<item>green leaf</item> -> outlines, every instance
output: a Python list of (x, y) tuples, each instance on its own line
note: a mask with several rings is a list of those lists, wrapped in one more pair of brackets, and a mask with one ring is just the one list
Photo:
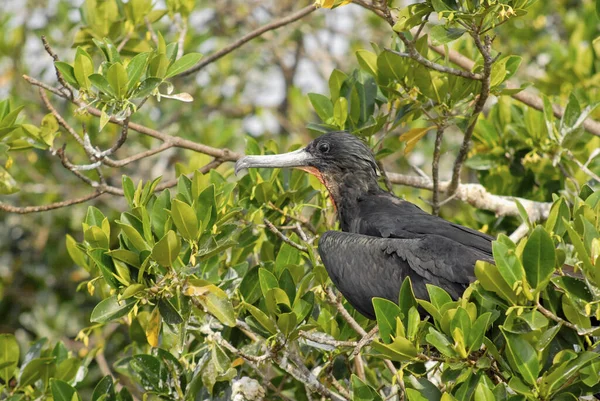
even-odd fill
[(152, 77), (144, 79), (131, 96), (133, 98), (144, 98), (151, 95), (153, 92), (159, 85), (163, 81), (159, 78)]
[(491, 389), (482, 382), (484, 381), (480, 381), (475, 390), (474, 399), (474, 401), (495, 401), (496, 399)]
[(335, 103), (334, 107), (333, 116), (336, 126), (341, 129), (344, 129), (346, 121), (348, 117), (348, 104), (347, 99), (343, 97), (339, 97)]
[(144, 73), (147, 65), (150, 54), (146, 52), (138, 54), (131, 59), (127, 65), (126, 70), (127, 75), (128, 79), (127, 86), (127, 90), (128, 92), (134, 89)]
[(329, 80), (329, 84), (330, 94), (332, 101), (336, 101), (340, 96), (340, 91), (342, 86), (344, 82), (347, 78), (347, 75), (343, 72), (337, 69), (334, 69), (331, 74)]
[(104, 323), (120, 318), (128, 314), (129, 312), (134, 306), (137, 301), (135, 298), (130, 298), (122, 301), (118, 301), (117, 296), (114, 295), (101, 301), (93, 310), (90, 319), (91, 322)]
[(377, 76), (377, 56), (375, 53), (362, 49), (356, 52), (357, 59), (360, 66), (364, 70), (370, 74), (375, 77)]
[(377, 340), (372, 343), (373, 348), (387, 358), (395, 361), (404, 362), (412, 360), (418, 355), (418, 351), (414, 344), (407, 339), (399, 336), (394, 338), (393, 342), (389, 344), (385, 344)]
[(541, 389), (542, 394), (552, 395), (561, 390), (561, 387), (575, 376), (580, 374), (582, 368), (583, 368), (591, 362), (595, 360), (600, 356), (598, 353), (592, 352), (584, 351), (574, 359), (566, 361), (552, 367), (552, 369), (545, 373), (542, 379)]
[(333, 105), (330, 99), (323, 95), (315, 93), (309, 93), (308, 96), (311, 103), (316, 112), (319, 117), (323, 122), (327, 122), (333, 115)]
[(373, 305), (379, 330), (379, 334), (384, 343), (389, 344), (394, 339), (392, 338), (396, 333), (396, 317), (400, 315), (401, 311), (397, 304), (383, 298), (374, 297), (372, 300)]
[(467, 30), (460, 28), (448, 28), (443, 25), (434, 25), (430, 30), (429, 34), (432, 40), (435, 45), (441, 45), (449, 43), (460, 38)]
[(426, 284), (427, 289), (431, 303), (436, 309), (440, 309), (447, 303), (452, 302), (452, 298), (450, 296), (446, 291), (439, 287), (430, 284)]
[(19, 362), (20, 352), (19, 346), (14, 335), (10, 334), (0, 334), (0, 377), (4, 383), (8, 383), (10, 379), (14, 376), (15, 370)]
[(109, 95), (113, 97), (117, 97), (115, 92), (105, 77), (99, 74), (91, 74), (89, 77), (90, 83), (103, 93)]
[(109, 239), (101, 228), (97, 226), (92, 226), (84, 231), (84, 240), (87, 241), (92, 248), (109, 249)]
[(115, 63), (107, 70), (107, 80), (110, 86), (113, 90), (117, 99), (124, 99), (127, 93), (128, 83), (128, 78), (126, 70), (121, 63)]
[(491, 312), (486, 312), (478, 317), (472, 325), (471, 328), (470, 333), (467, 338), (468, 353), (479, 350), (482, 344), (485, 333), (491, 320)]
[(425, 336), (426, 341), (437, 349), (441, 353), (448, 357), (456, 357), (457, 355), (456, 351), (453, 348), (451, 343), (445, 335), (436, 330), (432, 327), (429, 327), (429, 333)]
[(60, 380), (54, 379), (50, 379), (50, 385), (54, 401), (76, 401), (81, 399), (74, 388), (66, 382)]
[(409, 311), (412, 307), (418, 308), (418, 304), (415, 297), (413, 292), (411, 280), (408, 275), (404, 280), (401, 286), (399, 293), (399, 298), (398, 305), (400, 309), (402, 316), (402, 320), (405, 326), (407, 325), (407, 319)]
[(497, 294), (514, 305), (518, 304), (517, 297), (509, 285), (508, 285), (499, 272), (497, 267), (494, 265), (484, 261), (477, 261), (475, 267), (475, 275), (480, 282), (484, 289), (493, 292)]
[(13, 194), (19, 191), (17, 184), (13, 177), (0, 165), (0, 195), (8, 195)]
[(117, 220), (115, 222), (120, 228), (122, 232), (138, 251), (151, 250), (151, 248), (144, 239), (138, 230), (137, 230), (132, 226), (121, 221)]
[(507, 351), (515, 362), (517, 370), (520, 372), (522, 378), (529, 384), (537, 387), (537, 380), (540, 370), (540, 366), (535, 349), (523, 337), (501, 330), (506, 340), (507, 347)]
[[(515, 284), (521, 282), (525, 276), (525, 271), (518, 258), (514, 249), (509, 248), (505, 243), (497, 241), (493, 241), (492, 246), (494, 259), (499, 272), (511, 288), (515, 288)], [(506, 237), (509, 242), (511, 240)]]
[(431, 7), (425, 3), (420, 3), (416, 4), (412, 4), (400, 10), (397, 17), (395, 25), (393, 26), (393, 30), (397, 32), (402, 32), (407, 31), (421, 23), (424, 17), (428, 14), (434, 10)]
[(193, 208), (189, 205), (177, 199), (172, 199), (171, 214), (174, 223), (182, 237), (188, 240), (194, 240), (197, 238), (199, 230), (197, 217)]
[(239, 286), (239, 290), (245, 302), (252, 304), (256, 302), (263, 294), (261, 290), (259, 279), (259, 267), (253, 267), (245, 274)]
[(581, 113), (580, 105), (576, 96), (572, 93), (569, 98), (568, 102), (563, 115), (560, 122), (559, 129), (560, 134), (562, 138), (575, 128), (578, 119)]
[(161, 265), (167, 267), (171, 267), (173, 263), (177, 258), (181, 249), (181, 243), (180, 239), (177, 235), (173, 230), (169, 230), (165, 236), (158, 241), (152, 250), (152, 255), (153, 259)]
[(179, 312), (168, 299), (162, 298), (158, 301), (158, 306), (160, 314), (166, 323), (171, 324), (180, 324), (184, 322), (183, 318)]
[(92, 396), (92, 401), (113, 400), (115, 396), (113, 379), (109, 374), (99, 381), (94, 390)]
[(351, 378), (352, 388), (352, 401), (382, 401), (381, 397), (377, 391), (368, 385), (357, 376), (352, 374)]
[(277, 325), (281, 331), (286, 337), (290, 335), (294, 330), (296, 326), (297, 322), (297, 318), (295, 312), (289, 312), (287, 313), (283, 313), (279, 315), (277, 321)]
[(77, 88), (79, 87), (79, 83), (77, 81), (75, 77), (74, 70), (73, 66), (67, 63), (59, 61), (54, 62), (56, 68), (61, 74), (67, 83)]
[(85, 253), (82, 249), (78, 247), (77, 243), (71, 235), (67, 234), (66, 237), (66, 247), (70, 257), (75, 263), (77, 265), (84, 268), (84, 269), (88, 270), (87, 257)]
[(277, 288), (279, 284), (277, 278), (271, 272), (264, 268), (259, 268), (258, 271), (259, 282), (262, 293), (265, 297), (269, 290), (273, 288)]
[(233, 307), (226, 293), (221, 289), (211, 284), (209, 285), (199, 287), (194, 285), (189, 285), (184, 292), (187, 296), (196, 297), (205, 309), (222, 323), (233, 328), (237, 324)]
[(91, 83), (89, 79), (89, 76), (94, 73), (94, 66), (91, 58), (87, 52), (82, 48), (78, 47), (75, 59), (74, 68), (74, 75), (78, 83), (80, 88), (86, 90), (90, 90), (91, 86)]
[(529, 237), (525, 246), (522, 256), (523, 265), (528, 282), (536, 292), (541, 290), (552, 275), (555, 269), (556, 259), (554, 245), (551, 237), (542, 226), (537, 226)]
[(187, 70), (195, 65), (199, 62), (203, 55), (199, 53), (190, 53), (184, 55), (173, 63), (169, 67), (164, 78), (166, 79), (172, 77), (181, 73)]
[(250, 313), (269, 333), (273, 334), (277, 333), (277, 328), (274, 322), (270, 319), (268, 315), (261, 310), (254, 306), (249, 304), (245, 304), (245, 307)]

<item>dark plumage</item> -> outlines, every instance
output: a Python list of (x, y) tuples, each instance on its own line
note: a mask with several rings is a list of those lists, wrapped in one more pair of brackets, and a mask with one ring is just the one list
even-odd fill
[(361, 313), (370, 318), (375, 318), (371, 301), (372, 297), (382, 297), (397, 303), (400, 285), (407, 275), (411, 278), (416, 297), (428, 299), (425, 285), (429, 283), (442, 287), (454, 298), (458, 298), (474, 278), (474, 265), (477, 260), (492, 261), (492, 237), (472, 229), (455, 224), (425, 212), (412, 203), (405, 201), (382, 189), (378, 184), (377, 164), (371, 151), (361, 140), (346, 132), (332, 132), (315, 139), (304, 149), (285, 154), (268, 156), (247, 156), (237, 161), (236, 170), (253, 167), (297, 167), (315, 174), (328, 189), (336, 206), (342, 232), (328, 231), (319, 240), (319, 253), (334, 284), (352, 305)]

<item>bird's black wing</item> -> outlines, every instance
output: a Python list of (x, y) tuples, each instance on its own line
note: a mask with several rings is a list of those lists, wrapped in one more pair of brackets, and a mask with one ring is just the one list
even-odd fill
[(476, 261), (480, 259), (489, 260), (487, 254), (471, 247), (466, 246), (439, 235), (430, 235), (409, 239), (381, 238), (366, 235), (333, 231), (328, 231), (319, 240), (319, 252), (332, 281), (349, 302), (361, 313), (370, 318), (374, 318), (374, 312), (371, 301), (373, 297), (382, 297), (394, 302), (398, 301), (399, 288), (405, 277), (410, 276), (415, 294), (419, 298), (428, 298), (425, 284), (432, 284), (442, 287), (455, 299), (459, 297), (470, 282), (474, 280), (473, 267)]
[(348, 231), (364, 234), (377, 237), (411, 239), (430, 235), (434, 235), (446, 238), (466, 247), (482, 252), (491, 257), (493, 252), (491, 244), (494, 238), (476, 230), (453, 223), (425, 212), (412, 203), (398, 199), (389, 193), (382, 196), (371, 196), (361, 200), (359, 217), (355, 221), (356, 226)]

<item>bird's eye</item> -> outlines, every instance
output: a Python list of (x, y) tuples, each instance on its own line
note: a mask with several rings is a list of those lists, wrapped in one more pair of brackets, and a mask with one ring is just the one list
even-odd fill
[(318, 148), (321, 153), (327, 153), (330, 151), (330, 147), (329, 143), (325, 142), (324, 142), (320, 144), (319, 144)]

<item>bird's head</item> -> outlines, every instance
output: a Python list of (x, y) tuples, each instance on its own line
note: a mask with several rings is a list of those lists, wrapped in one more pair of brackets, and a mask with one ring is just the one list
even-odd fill
[(353, 135), (343, 131), (326, 133), (315, 139), (304, 148), (292, 152), (275, 155), (253, 156), (246, 156), (238, 160), (235, 167), (236, 175), (241, 169), (254, 168), (299, 168), (314, 175), (327, 187), (335, 202), (340, 194), (341, 186), (349, 184), (363, 190), (369, 190), (373, 185), (377, 186), (377, 164), (372, 152), (365, 143)]

